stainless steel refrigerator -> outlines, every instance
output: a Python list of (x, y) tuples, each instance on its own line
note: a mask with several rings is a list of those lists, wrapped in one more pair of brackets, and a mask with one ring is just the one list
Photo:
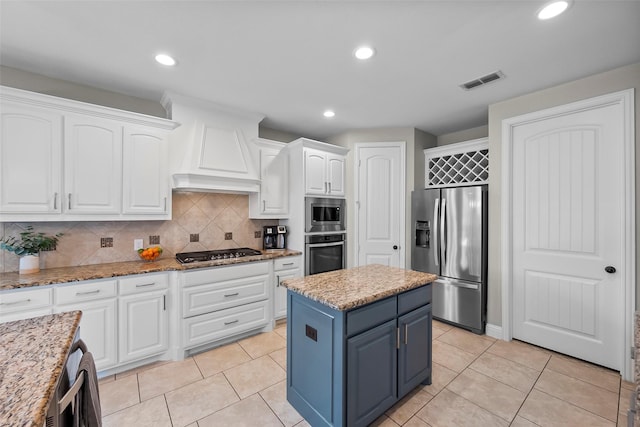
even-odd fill
[(484, 333), (486, 320), (487, 258), (487, 185), (451, 188), (418, 190), (412, 192), (412, 219), (414, 238), (411, 252), (412, 260), (412, 269), (437, 274), (438, 278), (433, 285), (433, 317), (457, 325), (479, 334)]

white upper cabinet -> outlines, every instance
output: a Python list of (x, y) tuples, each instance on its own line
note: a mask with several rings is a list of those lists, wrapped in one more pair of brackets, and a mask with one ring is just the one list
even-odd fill
[(308, 195), (318, 195), (345, 196), (344, 178), (345, 174), (345, 157), (341, 155), (322, 151), (316, 149), (304, 148), (305, 170), (305, 193)]
[(2, 102), (0, 110), (0, 213), (16, 213), (29, 212), (48, 214), (61, 212), (62, 182), (61, 176), (62, 130), (62, 114), (44, 109), (12, 102)]
[(65, 119), (64, 163), (65, 177), (65, 210), (70, 213), (101, 214), (119, 214), (121, 209), (122, 169), (122, 127), (118, 122), (73, 114), (66, 114)]
[(289, 214), (289, 202), (288, 198), (289, 188), (288, 182), (289, 158), (287, 150), (283, 150), (285, 144), (274, 141), (259, 139), (256, 144), (260, 153), (260, 179), (261, 181), (259, 193), (252, 193), (249, 198), (250, 214), (250, 218), (286, 218)]
[(167, 141), (162, 132), (150, 127), (130, 127), (125, 127), (124, 136), (123, 157), (123, 214), (156, 214), (165, 216), (169, 220), (171, 211), (170, 198), (170, 179), (168, 174), (167, 149)]
[(171, 209), (167, 133), (178, 125), (168, 120), (0, 86), (1, 127), (0, 132), (0, 221), (70, 221), (171, 219)]

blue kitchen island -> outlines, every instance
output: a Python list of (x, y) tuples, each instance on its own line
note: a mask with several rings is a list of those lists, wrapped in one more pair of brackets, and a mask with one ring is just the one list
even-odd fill
[(287, 289), (287, 401), (313, 426), (367, 426), (419, 384), (431, 384), (432, 359), (431, 338), (432, 313), (431, 306), (431, 283), (436, 279), (436, 275), (380, 265), (370, 265), (287, 280), (282, 283)]

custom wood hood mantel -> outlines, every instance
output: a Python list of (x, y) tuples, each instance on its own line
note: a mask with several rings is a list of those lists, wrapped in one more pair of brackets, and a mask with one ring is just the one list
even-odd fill
[(207, 101), (188, 97), (166, 91), (161, 101), (170, 116), (183, 125), (171, 134), (170, 157), (173, 188), (177, 190), (194, 191), (218, 191), (238, 193), (253, 193), (260, 191), (260, 179), (258, 167), (257, 150), (253, 145), (258, 136), (258, 126), (264, 115), (238, 111)]

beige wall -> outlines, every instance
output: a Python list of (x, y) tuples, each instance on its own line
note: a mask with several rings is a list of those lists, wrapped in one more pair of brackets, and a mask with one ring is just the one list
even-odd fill
[[(252, 220), (248, 218), (248, 196), (231, 194), (174, 192), (172, 220), (168, 221), (68, 222), (33, 223), (34, 229), (48, 234), (65, 233), (60, 240), (56, 251), (41, 253), (41, 268), (50, 268), (138, 260), (137, 254), (133, 249), (133, 239), (143, 239), (145, 247), (149, 245), (149, 236), (160, 235), (160, 245), (164, 250), (162, 258), (170, 258), (179, 252), (238, 247), (262, 248), (262, 238), (256, 238), (254, 233), (262, 230), (263, 226), (273, 224), (274, 220)], [(0, 251), (0, 272), (18, 271), (18, 258), (13, 254), (6, 251)], [(28, 223), (0, 223), (0, 236), (17, 235)], [(113, 237), (113, 248), (100, 248), (101, 237)], [(199, 242), (195, 243), (190, 242), (190, 234), (199, 234)], [(232, 240), (224, 240), (225, 232), (232, 232)]]
[[(424, 159), (422, 149), (436, 146), (436, 137), (432, 135), (414, 128), (406, 128), (384, 128), (357, 130), (351, 131), (328, 139), (327, 142), (344, 147), (350, 150), (347, 156), (346, 175), (346, 196), (347, 200), (353, 201), (355, 192), (354, 185), (355, 170), (354, 165), (355, 154), (354, 149), (355, 144), (361, 142), (406, 142), (406, 156), (405, 229), (405, 266), (410, 269), (411, 263), (411, 254), (409, 249), (411, 242), (411, 193), (414, 188), (424, 188)], [(347, 215), (347, 234), (348, 252), (347, 263), (349, 267), (355, 265), (355, 246), (356, 238), (354, 234), (355, 222), (353, 203), (350, 203)]]
[(437, 137), (437, 145), (440, 146), (456, 143), (477, 139), (482, 138), (488, 137), (488, 125), (484, 125), (477, 127), (473, 128), (450, 133), (448, 134), (441, 135)]
[(0, 84), (6, 86), (89, 103), (160, 117), (166, 118), (166, 113), (159, 101), (157, 102), (91, 87), (74, 83), (0, 65)]
[[(489, 187), (489, 232), (488, 323), (495, 325), (502, 325), (501, 288), (501, 231), (502, 227), (501, 208), (501, 145), (502, 141), (501, 126), (504, 119), (609, 93), (631, 88), (635, 88), (635, 112), (636, 128), (635, 137), (636, 147), (640, 146), (640, 139), (637, 127), (640, 122), (640, 64), (634, 64), (609, 71), (494, 104), (489, 107), (490, 180)], [(637, 193), (640, 189), (640, 174), (636, 173), (636, 225), (640, 221), (640, 198)], [(636, 165), (640, 164), (640, 149), (636, 148)], [(640, 260), (640, 251), (636, 251), (636, 266)], [(636, 232), (636, 247), (639, 240)], [(638, 291), (635, 296), (640, 297)]]

